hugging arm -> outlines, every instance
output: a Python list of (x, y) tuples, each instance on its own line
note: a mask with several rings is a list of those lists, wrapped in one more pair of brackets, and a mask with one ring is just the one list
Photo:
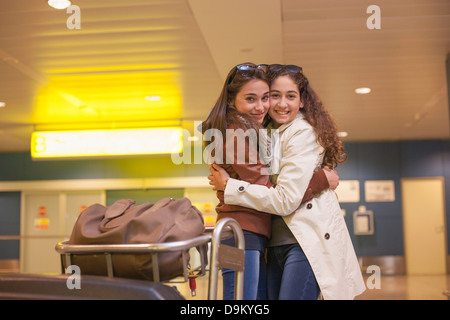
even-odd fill
[(306, 191), (302, 199), (301, 204), (305, 203), (313, 199), (315, 195), (330, 187), (329, 181), (327, 180), (327, 176), (325, 173), (324, 169), (320, 169), (314, 173), (310, 181)]
[(255, 209), (264, 212), (280, 215), (288, 215), (293, 212), (300, 206), (303, 197), (307, 189), (315, 168), (316, 163), (320, 162), (320, 153), (321, 151), (316, 142), (315, 136), (312, 128), (304, 128), (294, 133), (285, 144), (282, 151), (282, 157), (280, 161), (280, 168), (276, 186), (272, 188), (268, 188), (264, 186), (246, 183), (247, 182), (229, 178), (227, 184), (225, 191), (225, 203), (239, 205)]
[[(321, 192), (329, 188), (335, 190), (339, 183), (339, 177), (336, 171), (326, 167), (319, 170), (314, 173), (310, 181), (306, 191), (302, 199), (301, 204), (308, 202)], [(213, 186), (213, 190), (218, 190), (223, 191), (226, 181), (230, 176), (224, 169), (214, 163), (210, 168), (211, 175), (207, 176), (210, 181), (209, 184)]]

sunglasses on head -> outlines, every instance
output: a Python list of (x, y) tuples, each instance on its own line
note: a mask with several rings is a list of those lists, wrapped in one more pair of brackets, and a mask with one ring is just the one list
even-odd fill
[(246, 64), (242, 64), (237, 66), (236, 65), (236, 69), (240, 71), (247, 71), (255, 69), (262, 70), (263, 72), (267, 72), (269, 66), (266, 64), (254, 65)]
[(228, 84), (230, 84), (234, 78), (237, 72), (241, 72), (242, 73), (247, 72), (253, 70), (261, 70), (266, 73), (269, 71), (272, 72), (276, 72), (281, 70), (284, 69), (292, 73), (302, 73), (302, 68), (298, 66), (294, 65), (288, 65), (274, 64), (270, 65), (264, 64), (257, 65), (247, 64), (236, 65), (236, 69), (232, 76), (228, 79)]
[(273, 72), (277, 72), (283, 69), (293, 73), (302, 73), (302, 67), (301, 67), (294, 65), (285, 65), (277, 64), (273, 64), (268, 67), (269, 72), (270, 71)]
[(237, 65), (235, 70), (232, 76), (231, 75), (228, 81), (228, 84), (230, 84), (233, 80), (235, 76), (238, 72), (242, 75), (244, 75), (246, 71), (247, 72), (256, 70), (260, 70), (264, 72), (265, 74), (268, 70), (268, 67), (270, 67), (266, 64), (257, 65), (247, 64), (240, 64), (242, 65)]

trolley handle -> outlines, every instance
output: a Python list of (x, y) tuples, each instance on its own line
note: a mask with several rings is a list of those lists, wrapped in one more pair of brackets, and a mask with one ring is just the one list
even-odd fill
[(212, 236), (205, 234), (194, 238), (186, 240), (162, 243), (131, 244), (108, 244), (86, 245), (74, 245), (70, 244), (66, 241), (59, 242), (55, 247), (55, 249), (58, 253), (63, 254), (69, 253), (72, 254), (85, 254), (102, 252), (115, 253), (156, 253), (170, 251), (176, 251), (187, 250), (194, 247), (207, 244), (210, 240)]
[[(86, 245), (71, 245), (66, 241), (60, 242), (55, 246), (55, 250), (64, 257), (67, 266), (71, 264), (71, 254), (96, 254), (101, 253), (105, 254), (107, 265), (107, 273), (109, 278), (114, 276), (112, 260), (111, 254), (115, 253), (126, 254), (151, 254), (152, 258), (154, 282), (160, 282), (158, 259), (158, 254), (163, 252), (174, 251), (180, 251), (182, 255), (183, 267), (183, 273), (185, 281), (188, 281), (188, 268), (186, 252), (193, 247), (206, 247), (211, 238), (211, 234), (205, 234), (194, 238), (186, 240), (163, 243), (131, 244), (108, 244)], [(203, 275), (206, 273), (206, 266), (205, 264), (206, 258), (203, 253), (203, 250), (199, 250), (201, 261), (201, 270), (200, 274)]]
[[(210, 277), (209, 281), (208, 296), (209, 300), (217, 300), (218, 276), (218, 270), (224, 266), (223, 260), (227, 260), (226, 255), (232, 254), (235, 261), (235, 266), (227, 266), (228, 268), (236, 270), (234, 300), (243, 300), (244, 278), (245, 248), (245, 239), (241, 228), (237, 221), (231, 218), (226, 218), (219, 220), (212, 235)], [(222, 245), (222, 250), (221, 249), (221, 240), (224, 236), (224, 233), (230, 230), (226, 227), (230, 227), (234, 234), (236, 241), (236, 248), (224, 250), (228, 246)]]

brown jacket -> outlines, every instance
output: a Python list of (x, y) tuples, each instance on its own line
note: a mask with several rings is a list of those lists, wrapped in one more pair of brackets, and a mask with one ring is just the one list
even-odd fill
[[(264, 185), (269, 188), (275, 186), (270, 180), (270, 175), (260, 173), (264, 171), (265, 164), (260, 162), (259, 156), (255, 155), (256, 150), (245, 140), (245, 159), (244, 163), (239, 163), (238, 152), (238, 140), (239, 136), (235, 136), (233, 141), (227, 141), (224, 136), (223, 155), (224, 160), (222, 166), (232, 178), (245, 181), (254, 184)], [(220, 202), (216, 207), (217, 217), (217, 221), (226, 217), (230, 217), (236, 220), (240, 225), (241, 229), (264, 235), (270, 238), (271, 234), (271, 215), (263, 212), (237, 205), (229, 205), (224, 203), (224, 191), (217, 191), (217, 196)], [(322, 169), (314, 174), (306, 192), (302, 200), (302, 203), (309, 201), (318, 193), (329, 187), (325, 174)], [(252, 127), (247, 116), (235, 111), (229, 111), (227, 117), (227, 128), (236, 130), (241, 129), (246, 130)], [(229, 151), (233, 150), (233, 152), (227, 154), (227, 146)], [(234, 142), (234, 147), (230, 144)]]

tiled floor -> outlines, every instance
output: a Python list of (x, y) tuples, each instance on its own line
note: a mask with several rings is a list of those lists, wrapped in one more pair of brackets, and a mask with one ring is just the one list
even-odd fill
[[(394, 276), (382, 275), (380, 278), (380, 289), (368, 289), (361, 295), (356, 298), (356, 300), (448, 300), (447, 296), (442, 293), (450, 289), (450, 275), (424, 276)], [(178, 288), (182, 295), (187, 299), (203, 300), (207, 299), (208, 281), (208, 277), (197, 278), (197, 283), (196, 296), (191, 298), (190, 290), (187, 283), (177, 285)], [(219, 278), (218, 298), (220, 299), (222, 295), (221, 279)]]
[(418, 276), (381, 276), (381, 289), (377, 289), (367, 290), (356, 299), (361, 300), (447, 300), (448, 298), (443, 292), (450, 290), (450, 275), (436, 275)]

